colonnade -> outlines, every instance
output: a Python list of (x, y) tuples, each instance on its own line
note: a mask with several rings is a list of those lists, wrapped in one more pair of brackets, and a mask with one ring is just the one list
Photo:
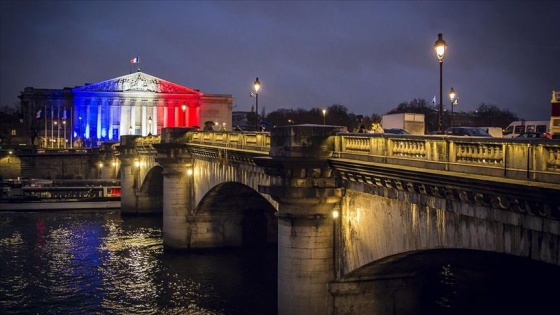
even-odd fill
[(195, 99), (161, 99), (146, 100), (141, 97), (132, 97), (122, 98), (116, 97), (98, 98), (76, 97), (75, 102), (75, 120), (74, 132), (83, 139), (93, 139), (107, 141), (115, 141), (124, 135), (139, 135), (143, 136), (160, 134), (162, 128), (173, 127), (183, 127), (199, 125), (199, 113), (200, 101)]

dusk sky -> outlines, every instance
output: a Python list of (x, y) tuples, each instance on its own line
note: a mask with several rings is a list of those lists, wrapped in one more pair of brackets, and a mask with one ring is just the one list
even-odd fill
[[(267, 113), (282, 108), (325, 108), (333, 104), (342, 104), (355, 114), (383, 114), (400, 104), (419, 97), (431, 104), (433, 96), (439, 97), (439, 66), (433, 46), (440, 32), (448, 46), (443, 65), (443, 97), (445, 109), (450, 107), (448, 92), (452, 86), (460, 99), (457, 110), (474, 111), (481, 103), (492, 104), (511, 111), (524, 119), (549, 119), (551, 93), (560, 89), (560, 2), (518, 1), (206, 1), (2, 1), (0, 5), (0, 105), (13, 105), (24, 87), (47, 88), (72, 87), (111, 79), (137, 70), (205, 93), (232, 94), (236, 110), (250, 111), (255, 101), (250, 95), (253, 82), (257, 76), (263, 86), (259, 94), (259, 112), (264, 108)], [(129, 60), (138, 56), (141, 64), (131, 65)]]

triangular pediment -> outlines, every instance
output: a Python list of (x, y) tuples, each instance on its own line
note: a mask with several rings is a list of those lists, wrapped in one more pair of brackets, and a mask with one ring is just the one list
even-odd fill
[(163, 93), (176, 94), (197, 94), (202, 96), (201, 92), (155, 77), (139, 71), (116, 78), (79, 87), (73, 89), (73, 92), (144, 92)]

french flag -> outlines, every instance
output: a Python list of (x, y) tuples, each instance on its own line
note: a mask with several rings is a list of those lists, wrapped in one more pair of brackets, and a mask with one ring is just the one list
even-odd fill
[(140, 63), (139, 62), (139, 57), (136, 57), (130, 60), (131, 65), (132, 64)]

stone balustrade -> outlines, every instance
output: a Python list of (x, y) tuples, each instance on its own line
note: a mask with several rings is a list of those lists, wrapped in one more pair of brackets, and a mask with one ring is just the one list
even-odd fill
[[(427, 136), (409, 135), (336, 133), (333, 137), (335, 146), (331, 156), (336, 159), (347, 159), (365, 162), (382, 163), (415, 167), (438, 171), (448, 171), (478, 175), (552, 183), (560, 183), (560, 141), (550, 140), (530, 140), (471, 137)], [(186, 128), (161, 135), (135, 138), (137, 148), (148, 147), (155, 143), (175, 142), (190, 145), (210, 146), (263, 153), (270, 153), (271, 143), (270, 132), (237, 132), (223, 131), (201, 132)]]
[(560, 182), (560, 141), (544, 140), (527, 140), (492, 138), (474, 138), (439, 136), (429, 136), (374, 134), (337, 134), (336, 139), (336, 147), (332, 158), (338, 158), (379, 163), (386, 163), (444, 171), (449, 171), (514, 179), (554, 183)]
[(251, 151), (268, 152), (270, 149), (270, 134), (265, 132), (239, 132), (217, 131), (212, 132), (190, 132), (189, 143), (225, 147)]

